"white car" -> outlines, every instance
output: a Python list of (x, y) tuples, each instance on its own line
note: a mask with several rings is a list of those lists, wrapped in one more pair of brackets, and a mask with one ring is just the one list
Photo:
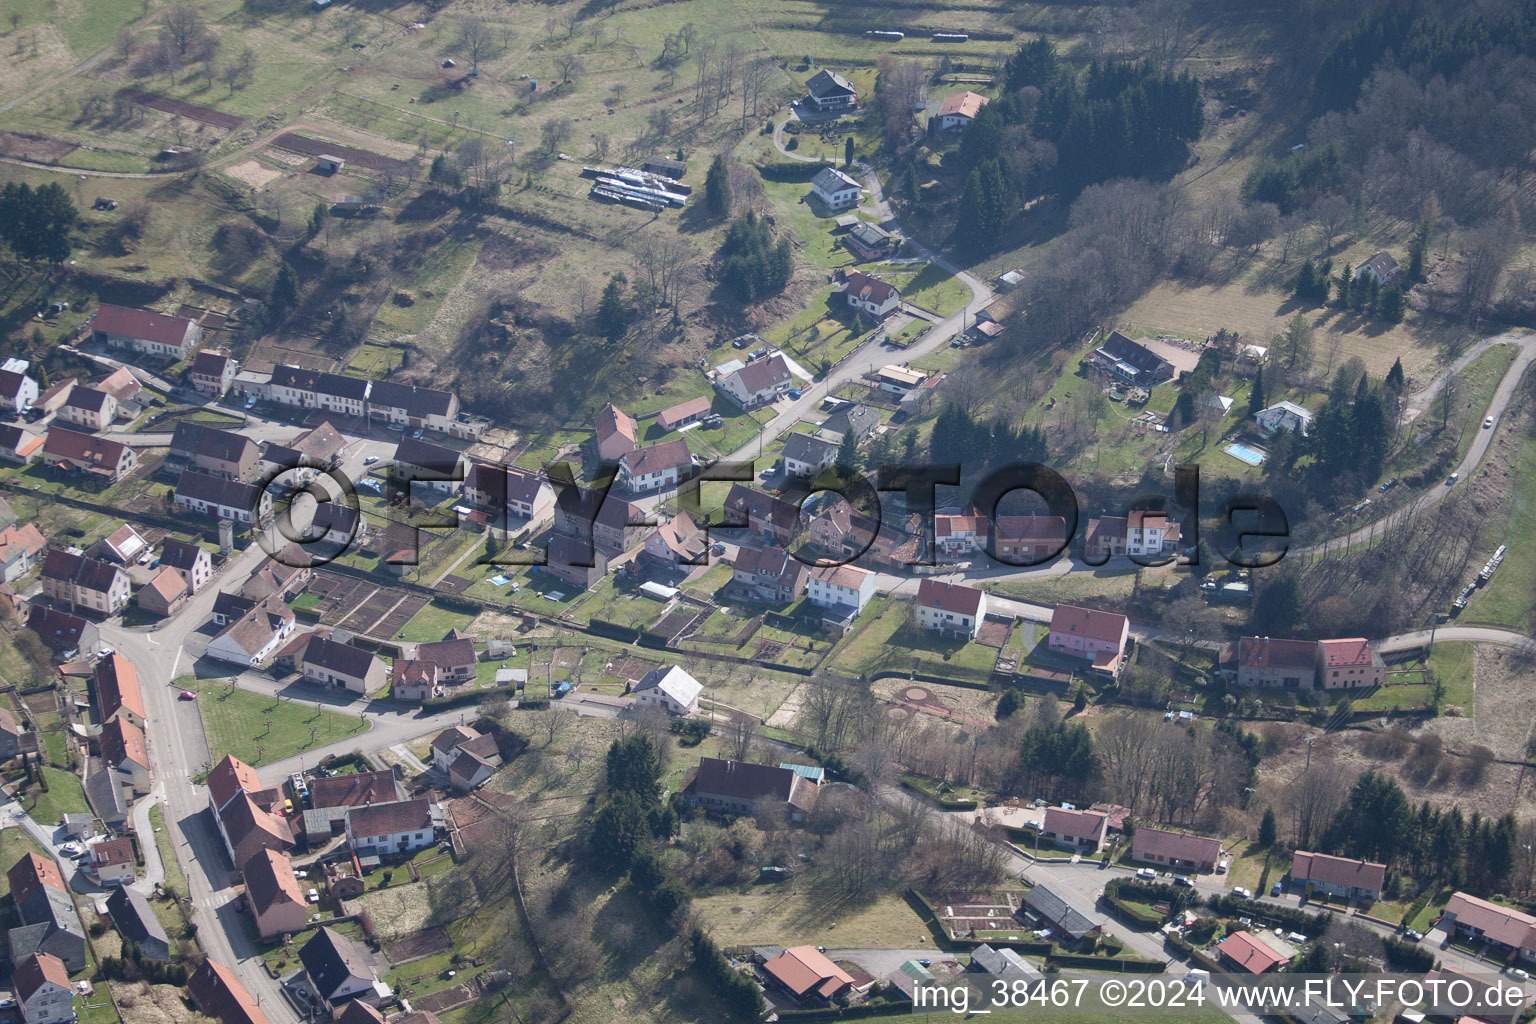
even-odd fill
[(371, 455), (364, 458), (363, 463), (366, 465), (373, 465), (379, 461), (379, 457), (375, 455)]
[(1254, 898), (1253, 892), (1245, 887), (1238, 886), (1232, 888), (1231, 895), (1245, 900)]
[(1505, 973), (1512, 977), (1525, 981), (1529, 980), (1530, 975), (1526, 970), (1519, 968), (1512, 968), (1506, 968)]
[(85, 852), (82, 845), (77, 842), (68, 842), (60, 846), (60, 851), (69, 857), (73, 858), (81, 856)]
[(1483, 425), (1484, 429), (1490, 429), (1493, 425), (1494, 420), (1492, 416), (1490, 416), (1485, 418)]
[(1136, 878), (1148, 881), (1154, 880), (1157, 876), (1156, 871), (1150, 868), (1143, 868), (1136, 871)]

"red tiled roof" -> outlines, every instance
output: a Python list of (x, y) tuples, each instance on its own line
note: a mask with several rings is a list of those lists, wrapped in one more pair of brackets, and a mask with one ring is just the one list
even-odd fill
[(115, 653), (103, 659), (96, 666), (94, 674), (101, 719), (108, 719), (124, 708), (141, 719), (147, 717), (142, 700), (140, 685), (135, 666), (121, 655)]
[(939, 112), (939, 116), (962, 116), (974, 119), (989, 101), (986, 97), (972, 91), (965, 91), (947, 96), (941, 106)]
[(1069, 635), (1078, 635), (1105, 642), (1120, 642), (1129, 623), (1125, 615), (1068, 605), (1058, 605), (1054, 610), (1050, 627), (1051, 632), (1058, 632)]
[(983, 595), (981, 590), (956, 584), (952, 584), (932, 579), (923, 579), (920, 584), (917, 599), (921, 606), (962, 615), (973, 616), (977, 614)]
[(623, 455), (620, 460), (632, 476), (639, 477), (676, 468), (683, 468), (691, 465), (691, 453), (685, 438), (678, 438), (647, 447), (634, 450)]
[(1374, 663), (1369, 641), (1363, 638), (1347, 638), (1317, 641), (1325, 665), (1329, 667), (1348, 667), (1369, 666)]
[(733, 373), (741, 383), (747, 394), (752, 395), (791, 381), (791, 374), (782, 355), (776, 354), (770, 357), (752, 362)]
[(72, 990), (67, 968), (61, 959), (49, 953), (32, 953), (16, 964), (12, 978), (12, 986), (22, 1002), (26, 1002), (42, 988), (44, 984), (51, 983), (66, 990)]
[(416, 830), (428, 830), (432, 829), (431, 804), (426, 797), (354, 808), (348, 812), (348, 820), (353, 834), (363, 839)]
[(232, 755), (227, 755), (208, 774), (206, 782), (216, 807), (222, 807), (240, 791), (257, 792), (261, 790), (262, 786), (254, 770)]
[(1218, 944), (1217, 949), (1247, 971), (1257, 974), (1267, 972), (1286, 962), (1286, 958), (1244, 930), (1229, 935)]
[(853, 978), (814, 947), (809, 945), (788, 948), (764, 964), (762, 969), (797, 997), (803, 997), (813, 992), (828, 1000), (853, 984)]
[(46, 455), (105, 466), (115, 469), (120, 465), (128, 448), (120, 443), (55, 425), (49, 431), (43, 447)]
[(1259, 637), (1242, 637), (1239, 642), (1238, 663), (1241, 667), (1264, 668), (1296, 668), (1311, 671), (1316, 669), (1317, 641), (1308, 641)]
[(660, 411), (656, 417), (657, 423), (665, 429), (669, 429), (680, 420), (696, 417), (708, 412), (712, 406), (711, 398), (705, 396), (701, 396)]
[(21, 857), (6, 873), (10, 892), (14, 901), (22, 903), (35, 888), (47, 886), (64, 892), (68, 892), (57, 864), (54, 860), (29, 852)]
[(1299, 881), (1316, 881), (1328, 884), (1380, 891), (1384, 888), (1385, 864), (1376, 863), (1304, 851), (1294, 851), (1291, 873), (1292, 878)]
[(177, 316), (103, 303), (99, 308), (91, 324), (93, 329), (120, 336), (146, 340), (168, 345), (180, 345), (193, 321)]
[(988, 529), (988, 517), (981, 515), (934, 515), (935, 536), (940, 539), (965, 534), (979, 535), (984, 539)]
[(1032, 516), (999, 516), (995, 521), (995, 531), (999, 543), (1029, 541), (1064, 544), (1066, 540), (1065, 518), (1058, 516)]
[(831, 585), (854, 591), (859, 591), (865, 580), (873, 575), (870, 571), (848, 564), (828, 566), (816, 566), (808, 570), (811, 577)]
[(605, 440), (616, 435), (622, 437), (633, 445), (636, 441), (638, 435), (637, 422), (610, 402), (597, 415), (594, 431), (600, 443)]
[(204, 1013), (217, 1018), (223, 1024), (269, 1024), (268, 1020), (231, 969), (210, 959), (205, 961), (189, 978), (187, 986)]
[(248, 896), (257, 912), (264, 913), (276, 904), (284, 902), (303, 905), (304, 898), (290, 860), (286, 854), (268, 849), (262, 849), (247, 860), (242, 870)]
[(98, 842), (90, 846), (92, 861), (97, 867), (108, 867), (126, 863), (131, 863), (134, 859), (133, 847), (131, 841), (125, 837)]
[(102, 756), (107, 762), (115, 767), (128, 760), (148, 768), (148, 763), (144, 732), (125, 718), (119, 718), (109, 723), (103, 728), (100, 738)]
[(1107, 829), (1108, 817), (1106, 813), (1090, 810), (1080, 810), (1057, 807), (1048, 807), (1045, 812), (1043, 823), (1043, 830), (1083, 838), (1102, 838)]
[(1219, 859), (1222, 844), (1217, 839), (1165, 830), (1146, 826), (1136, 827), (1133, 839), (1133, 856), (1140, 860), (1173, 859), (1200, 864), (1214, 863)]
[(1485, 900), (1457, 891), (1445, 906), (1445, 913), (1454, 916), (1457, 924), (1481, 931), (1485, 936), (1505, 945), (1530, 951), (1536, 951), (1536, 918), (1510, 907)]
[(865, 301), (878, 305), (884, 305), (893, 295), (899, 298), (899, 291), (889, 283), (860, 271), (853, 271), (846, 274), (845, 294), (856, 296)]

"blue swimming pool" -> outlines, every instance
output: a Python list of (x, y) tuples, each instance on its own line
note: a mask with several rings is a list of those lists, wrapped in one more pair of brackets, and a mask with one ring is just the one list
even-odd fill
[(1225, 445), (1223, 451), (1251, 466), (1260, 466), (1267, 457), (1267, 453), (1257, 450), (1236, 442)]

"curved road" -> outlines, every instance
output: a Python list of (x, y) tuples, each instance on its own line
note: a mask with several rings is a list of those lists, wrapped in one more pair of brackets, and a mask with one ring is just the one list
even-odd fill
[[(1520, 350), (1501, 381), (1492, 399), (1475, 424), (1476, 434), (1466, 455), (1453, 470), (1464, 484), (1488, 451), (1501, 418), (1518, 389), (1525, 372), (1536, 358), (1536, 335), (1507, 333), (1484, 340), (1465, 353), (1430, 386), (1410, 400), (1404, 422), (1410, 422), (1427, 408), (1450, 374), (1458, 371), (1493, 344), (1515, 344)], [(1443, 501), (1454, 489), (1441, 482), (1435, 482), (1407, 506), (1344, 535), (1295, 549), (1293, 554), (1308, 557), (1323, 553), (1327, 548), (1340, 547), (1346, 548), (1369, 541), (1374, 535), (1399, 525), (1418, 513)], [(1494, 417), (1494, 429), (1482, 429), (1482, 418)]]

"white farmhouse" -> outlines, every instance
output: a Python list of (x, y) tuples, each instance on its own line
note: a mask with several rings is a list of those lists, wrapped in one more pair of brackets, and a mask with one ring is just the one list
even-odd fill
[(673, 666), (664, 669), (658, 668), (646, 673), (634, 685), (635, 702), (638, 707), (661, 706), (668, 714), (685, 717), (696, 713), (703, 687), (699, 682), (681, 667)]

